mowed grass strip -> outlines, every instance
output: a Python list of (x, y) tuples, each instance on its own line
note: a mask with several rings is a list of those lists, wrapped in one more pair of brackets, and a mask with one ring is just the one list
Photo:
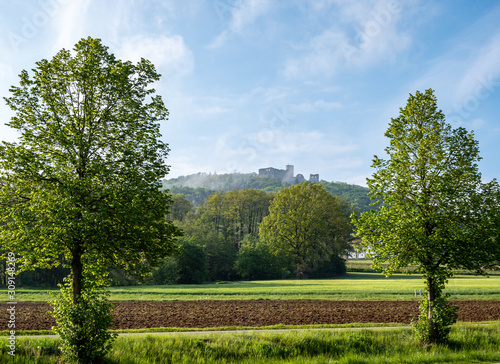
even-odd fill
[[(228, 333), (181, 335), (134, 335), (117, 337), (103, 363), (147, 364), (170, 363), (355, 363), (487, 363), (500, 362), (500, 323), (495, 322), (481, 325), (458, 324), (453, 327), (449, 344), (424, 347), (415, 338), (411, 329), (405, 328), (381, 330), (305, 331), (295, 332), (278, 332)], [(9, 357), (5, 339), (0, 342), (0, 362), (19, 363), (59, 363), (58, 339), (48, 338), (19, 338), (15, 358)]]
[[(350, 273), (344, 276), (334, 279), (310, 280), (296, 280), (250, 281), (207, 283), (200, 285), (131, 286), (125, 287), (109, 287), (110, 300), (117, 301), (132, 300), (136, 301), (155, 300), (224, 300), (291, 299), (348, 300), (420, 300), (420, 290), (424, 291), (424, 283), (420, 276), (414, 275), (397, 274), (387, 278), (381, 274), (375, 273)], [(451, 278), (447, 286), (446, 292), (450, 293), (452, 300), (500, 300), (500, 276), (482, 277), (466, 275)], [(48, 289), (31, 289), (17, 288), (15, 298), (19, 301), (47, 301), (51, 299)], [(9, 299), (6, 294), (0, 296), (0, 300), (5, 302)], [(58, 293), (57, 289), (51, 292)], [(417, 289), (417, 297), (414, 296)]]

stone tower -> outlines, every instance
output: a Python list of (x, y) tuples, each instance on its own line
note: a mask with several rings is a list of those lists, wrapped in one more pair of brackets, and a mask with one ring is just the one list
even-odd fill
[(319, 174), (310, 174), (310, 177), (309, 182), (312, 182), (319, 183)]

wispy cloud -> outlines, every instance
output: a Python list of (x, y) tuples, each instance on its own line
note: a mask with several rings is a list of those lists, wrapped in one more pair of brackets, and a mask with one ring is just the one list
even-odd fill
[(333, 110), (343, 108), (342, 103), (339, 102), (325, 101), (321, 99), (311, 102), (304, 102), (297, 104), (292, 104), (290, 107), (290, 111), (296, 113), (302, 113), (318, 111)]
[(357, 150), (359, 148), (356, 144), (344, 141), (340, 135), (336, 137), (329, 134), (317, 131), (310, 131), (308, 132), (289, 132), (283, 133), (282, 137), (276, 140), (280, 141), (270, 146), (270, 151), (273, 153), (282, 153), (296, 156), (297, 155), (307, 153), (314, 155), (322, 154), (323, 155), (328, 155), (332, 157), (337, 156), (342, 156), (347, 153)]
[(401, 5), (395, 2), (387, 1), (339, 1), (323, 1), (320, 6), (316, 6), (317, 11), (325, 12), (325, 6), (332, 15), (332, 25), (318, 34), (313, 36), (304, 44), (297, 47), (303, 54), (288, 59), (285, 63), (283, 74), (290, 78), (307, 79), (313, 77), (330, 77), (347, 68), (365, 67), (379, 62), (383, 60), (394, 60), (396, 54), (408, 48), (411, 43), (411, 37), (400, 29), (403, 11)]
[(441, 107), (447, 116), (447, 120), (456, 126), (463, 126), (477, 130), (488, 126), (488, 122), (477, 117), (476, 112), (480, 111), (482, 107), (491, 96), (500, 94), (500, 31), (496, 29), (485, 28), (485, 24), (492, 24), (492, 18), (497, 19), (500, 14), (500, 7), (498, 7), (478, 21), (465, 28), (449, 42), (449, 47), (441, 54), (430, 62), (432, 66), (427, 69), (416, 79), (408, 84), (412, 91), (426, 89), (430, 87), (435, 89)]
[(86, 37), (85, 28), (87, 21), (87, 10), (92, 0), (79, 0), (77, 1), (65, 2), (58, 13), (53, 25), (57, 34), (56, 40), (52, 46), (54, 53), (63, 48), (72, 49), (75, 43), (77, 43), (80, 38)]
[(192, 51), (187, 47), (182, 36), (178, 35), (153, 37), (144, 35), (124, 39), (117, 53), (121, 58), (135, 62), (139, 61), (142, 58), (149, 59), (164, 75), (177, 77), (184, 76), (192, 72), (194, 68), (194, 59)]
[(206, 48), (213, 49), (222, 47), (233, 34), (241, 34), (245, 31), (262, 16), (267, 13), (271, 6), (271, 0), (241, 0), (236, 2), (231, 8), (231, 17), (227, 29), (220, 33)]
[(456, 88), (455, 99), (462, 100), (477, 92), (477, 88), (486, 83), (494, 83), (500, 75), (500, 32), (498, 32), (490, 39), (481, 45), (474, 57), (470, 62), (462, 76), (459, 80), (458, 87)]

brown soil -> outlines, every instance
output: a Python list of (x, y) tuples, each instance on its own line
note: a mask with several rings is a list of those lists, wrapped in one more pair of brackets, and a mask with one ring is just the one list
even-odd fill
[[(115, 321), (114, 329), (129, 329), (163, 327), (199, 328), (229, 326), (265, 326), (278, 324), (295, 325), (318, 324), (371, 323), (402, 323), (409, 324), (413, 315), (418, 315), (418, 301), (355, 301), (293, 300), (286, 301), (258, 300), (254, 301), (125, 301), (115, 302), (113, 314)], [(37, 330), (50, 329), (55, 323), (54, 319), (46, 313), (51, 309), (48, 303), (32, 302), (18, 302), (15, 306), (15, 330)], [(500, 301), (458, 301), (454, 302), (459, 308), (457, 321), (477, 321), (500, 320)], [(0, 330), (8, 330), (9, 315), (7, 311), (9, 307), (6, 303), (0, 303), (1, 317)]]

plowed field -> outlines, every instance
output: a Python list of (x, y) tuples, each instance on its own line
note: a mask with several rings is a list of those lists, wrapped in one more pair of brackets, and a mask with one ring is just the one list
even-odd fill
[[(115, 321), (114, 329), (129, 329), (163, 327), (173, 327), (196, 328), (228, 326), (265, 326), (279, 324), (295, 325), (318, 324), (367, 323), (410, 323), (412, 315), (418, 315), (418, 302), (414, 301), (325, 301), (281, 300), (277, 301), (267, 300), (247, 301), (124, 301), (116, 302), (113, 314)], [(15, 307), (15, 318), (16, 330), (35, 330), (50, 329), (55, 323), (52, 317), (47, 314), (50, 309), (49, 303), (27, 302), (19, 302)], [(500, 320), (500, 301), (458, 301), (454, 302), (459, 308), (458, 321), (477, 321)], [(0, 330), (7, 330), (8, 315), (7, 310), (8, 304), (0, 304), (2, 324)]]

